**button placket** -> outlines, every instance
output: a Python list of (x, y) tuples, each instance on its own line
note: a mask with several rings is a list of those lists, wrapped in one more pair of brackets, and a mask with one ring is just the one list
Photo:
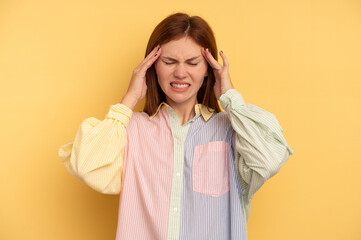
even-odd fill
[(183, 186), (183, 176), (184, 154), (184, 143), (189, 127), (190, 123), (187, 123), (182, 126), (181, 127), (180, 122), (175, 112), (170, 108), (168, 110), (170, 125), (173, 137), (174, 157), (172, 185), (170, 202), (168, 232), (168, 239), (176, 238), (179, 236), (180, 226), (181, 199), (181, 195)]

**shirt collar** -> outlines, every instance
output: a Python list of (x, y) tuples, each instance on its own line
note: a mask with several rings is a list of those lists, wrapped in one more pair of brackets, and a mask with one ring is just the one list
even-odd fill
[[(201, 114), (205, 121), (209, 121), (208, 120), (212, 115), (214, 112), (215, 111), (211, 108), (208, 108), (208, 107), (202, 104), (196, 104), (194, 107), (195, 112), (197, 112)], [(158, 107), (156, 111), (153, 115), (149, 117), (149, 119), (153, 119), (158, 113), (161, 109), (166, 109), (164, 108), (170, 107), (167, 103), (163, 102), (158, 106)]]

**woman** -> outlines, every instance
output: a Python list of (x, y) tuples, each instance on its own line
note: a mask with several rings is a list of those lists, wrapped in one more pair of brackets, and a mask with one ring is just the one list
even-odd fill
[[(224, 65), (218, 64), (216, 43), (212, 30), (204, 20), (200, 17), (177, 13), (166, 18), (155, 28), (149, 40), (145, 58), (134, 71), (128, 90), (121, 102), (112, 106), (103, 122), (94, 118), (86, 119), (81, 125), (74, 141), (60, 148), (59, 154), (69, 171), (99, 192), (111, 194), (120, 194), (117, 239), (247, 239), (246, 225), (249, 215), (251, 200), (254, 194), (264, 182), (276, 173), (293, 152), (287, 144), (282, 134), (282, 130), (275, 116), (253, 105), (245, 103), (240, 93), (234, 90), (228, 71), (229, 64), (224, 54), (220, 52)], [(132, 111), (139, 100), (146, 98), (144, 112), (136, 113)], [(217, 98), (226, 111), (220, 113)]]

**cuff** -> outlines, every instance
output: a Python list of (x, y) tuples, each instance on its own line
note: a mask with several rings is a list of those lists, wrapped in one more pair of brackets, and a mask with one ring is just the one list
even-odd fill
[(113, 105), (111, 106), (107, 115), (106, 118), (111, 118), (117, 120), (118, 120), (124, 124), (124, 126), (127, 126), (129, 122), (133, 112), (130, 108), (123, 104), (118, 103), (118, 104)]
[(228, 112), (239, 107), (246, 104), (242, 96), (239, 92), (234, 89), (229, 89), (228, 91), (220, 96), (219, 100), (221, 104), (222, 108)]

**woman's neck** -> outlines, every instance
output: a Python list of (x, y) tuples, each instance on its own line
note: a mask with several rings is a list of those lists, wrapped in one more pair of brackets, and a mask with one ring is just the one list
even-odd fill
[(167, 101), (167, 104), (170, 105), (177, 115), (180, 121), (181, 125), (183, 125), (193, 118), (195, 116), (195, 112), (194, 107), (197, 103), (197, 100), (186, 103), (176, 103), (171, 101)]

